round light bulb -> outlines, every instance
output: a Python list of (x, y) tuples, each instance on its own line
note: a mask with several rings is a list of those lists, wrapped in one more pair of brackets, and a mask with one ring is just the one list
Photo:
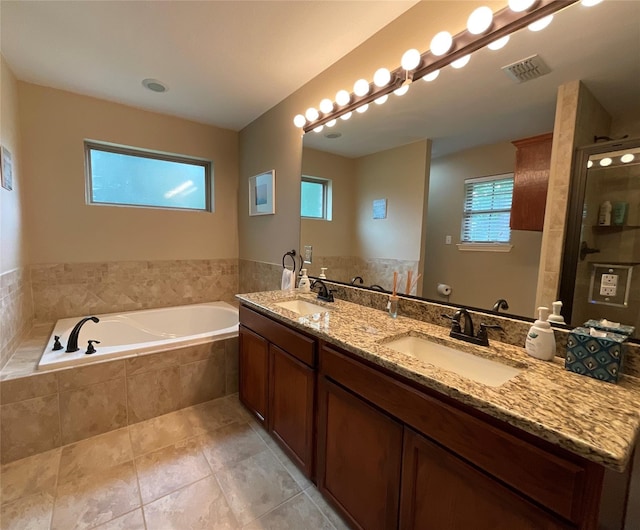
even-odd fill
[(588, 169), (592, 167), (593, 165), (593, 161), (591, 160), (590, 159), (587, 163), (587, 167)]
[(341, 119), (346, 121), (347, 120), (352, 116), (352, 112), (348, 112), (340, 116)]
[(474, 10), (469, 17), (467, 23), (467, 28), (470, 33), (476, 35), (482, 34), (492, 25), (493, 19), (493, 12), (489, 7), (483, 6)]
[(357, 112), (361, 114), (367, 111), (370, 105), (366, 104), (362, 106), (361, 106), (356, 109), (356, 113)]
[(368, 94), (370, 89), (369, 83), (364, 79), (360, 79), (354, 83), (354, 93), (358, 96), (364, 96)]
[(301, 114), (299, 114), (294, 117), (293, 122), (296, 127), (302, 128), (306, 123), (306, 117)]
[(324, 128), (323, 125), (321, 125), (319, 126), (314, 128), (313, 131), (317, 133), (320, 133), (323, 129)]
[(633, 161), (635, 158), (635, 156), (633, 154), (629, 153), (625, 154), (621, 157), (621, 162), (625, 163), (629, 163)]
[(537, 0), (509, 0), (508, 4), (510, 9), (515, 12), (521, 12), (526, 10), (530, 8)]
[(312, 122), (318, 119), (319, 118), (319, 114), (317, 110), (315, 108), (311, 107), (306, 110), (305, 115), (306, 119), (310, 122)]
[(385, 68), (380, 68), (374, 73), (373, 81), (376, 86), (381, 88), (389, 84), (391, 79), (391, 75), (389, 70)]
[(401, 96), (407, 93), (409, 89), (410, 85), (408, 84), (406, 84), (402, 86), (395, 90), (394, 89), (394, 94), (398, 96)]
[(443, 55), (449, 51), (453, 43), (453, 39), (450, 33), (446, 31), (442, 31), (435, 35), (432, 40), (430, 45), (430, 49), (433, 55), (438, 56)]
[(553, 19), (553, 15), (549, 15), (528, 25), (528, 29), (535, 32), (540, 31), (546, 28), (550, 24)]
[(424, 81), (429, 82), (433, 81), (439, 76), (440, 70), (436, 70), (426, 75), (422, 78)]
[(326, 127), (330, 128), (336, 125), (337, 120), (335, 119), (333, 119), (331, 120), (325, 124), (326, 126)]
[(590, 7), (598, 4), (602, 2), (602, 0), (581, 0), (581, 4), (586, 7)]
[(510, 37), (509, 35), (506, 36), (501, 38), (495, 41), (494, 41), (488, 45), (488, 48), (495, 51), (500, 49), (504, 47), (509, 41)]
[(333, 111), (334, 107), (333, 103), (330, 99), (326, 98), (320, 102), (319, 107), (321, 112), (325, 114), (327, 114)]
[(339, 90), (336, 95), (336, 103), (341, 106), (347, 105), (350, 101), (351, 100), (351, 96), (349, 92), (345, 90)]
[(388, 95), (384, 95), (374, 100), (374, 103), (378, 105), (381, 105), (385, 103), (388, 99)]
[(409, 71), (414, 69), (418, 67), (421, 61), (420, 52), (416, 49), (408, 49), (403, 55), (401, 59), (401, 65), (403, 69)]
[(606, 167), (612, 164), (612, 159), (608, 157), (604, 157), (606, 158), (601, 159), (599, 163), (601, 167)]
[(456, 69), (460, 69), (467, 65), (469, 63), (470, 59), (470, 54), (468, 54), (456, 60), (451, 63), (451, 66)]

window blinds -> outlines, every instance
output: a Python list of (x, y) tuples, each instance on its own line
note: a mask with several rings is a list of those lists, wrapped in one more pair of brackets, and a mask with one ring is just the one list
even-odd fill
[(513, 174), (490, 177), (475, 178), (465, 180), (464, 210), (461, 236), (462, 242), (499, 243), (508, 243), (510, 239), (510, 214), (513, 191)]

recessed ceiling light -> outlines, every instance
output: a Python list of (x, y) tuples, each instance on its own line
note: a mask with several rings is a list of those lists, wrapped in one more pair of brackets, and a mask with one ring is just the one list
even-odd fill
[(149, 90), (158, 93), (163, 93), (169, 90), (167, 85), (157, 79), (147, 78), (142, 81), (142, 85)]

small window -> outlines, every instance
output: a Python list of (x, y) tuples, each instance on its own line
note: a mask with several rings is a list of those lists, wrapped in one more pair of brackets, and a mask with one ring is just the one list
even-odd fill
[(213, 211), (211, 193), (211, 162), (181, 156), (151, 152), (124, 147), (85, 142), (87, 185), (87, 203), (142, 207), (153, 207), (192, 210)]
[(510, 243), (510, 218), (513, 190), (513, 173), (495, 176), (469, 179), (465, 180), (464, 211), (462, 225), (462, 243)]
[(331, 180), (314, 177), (302, 176), (301, 189), (301, 217), (305, 218), (314, 219), (331, 220)]

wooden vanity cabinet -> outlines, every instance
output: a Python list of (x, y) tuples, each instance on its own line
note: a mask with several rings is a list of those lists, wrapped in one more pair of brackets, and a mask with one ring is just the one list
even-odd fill
[(312, 478), (314, 469), (315, 427), (314, 423), (317, 352), (316, 340), (288, 327), (244, 306), (240, 306), (239, 396), (242, 403), (253, 413), (307, 477)]
[[(449, 529), (483, 528), (528, 529), (596, 529), (603, 471), (601, 467), (458, 403), (402, 379), (333, 346), (322, 344), (320, 353), (317, 463), (318, 487), (356, 528)], [(398, 518), (392, 523), (394, 512)]]

